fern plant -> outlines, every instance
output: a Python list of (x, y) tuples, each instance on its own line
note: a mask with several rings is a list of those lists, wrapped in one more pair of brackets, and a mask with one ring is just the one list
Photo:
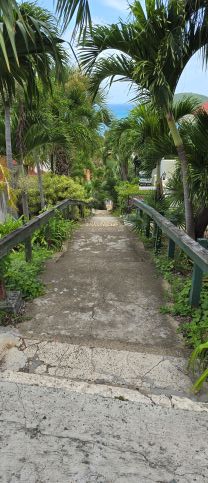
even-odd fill
[(193, 387), (194, 392), (199, 392), (205, 382), (208, 378), (208, 341), (206, 342), (198, 345), (194, 351), (192, 353), (189, 362), (189, 368), (191, 368), (195, 373), (198, 369), (202, 369), (203, 372), (201, 374), (194, 384)]

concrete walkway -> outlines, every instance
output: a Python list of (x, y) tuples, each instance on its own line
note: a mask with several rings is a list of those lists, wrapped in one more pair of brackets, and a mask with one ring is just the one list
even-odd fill
[(204, 436), (208, 428), (208, 404), (198, 401), (190, 395), (191, 382), (187, 374), (187, 356), (181, 338), (177, 335), (174, 321), (168, 316), (160, 313), (163, 297), (162, 283), (142, 245), (128, 227), (105, 212), (99, 212), (77, 231), (67, 250), (59, 257), (48, 262), (43, 278), (47, 287), (46, 294), (27, 305), (26, 314), (28, 320), (1, 337), (4, 353), (1, 364), (0, 384), (1, 394), (1, 409), (0, 445), (1, 449), (0, 482), (48, 482), (52, 483), (97, 482), (147, 483), (152, 482), (169, 483), (208, 482), (208, 447)]

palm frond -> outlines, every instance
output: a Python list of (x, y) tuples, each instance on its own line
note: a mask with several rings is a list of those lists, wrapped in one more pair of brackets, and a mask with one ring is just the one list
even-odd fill
[(88, 0), (57, 0), (56, 11), (62, 21), (63, 29), (66, 29), (73, 17), (75, 17), (75, 25), (73, 33), (74, 36), (79, 29), (80, 34), (85, 32), (87, 27), (91, 27), (91, 15)]
[(173, 101), (173, 112), (175, 120), (178, 121), (185, 117), (185, 116), (189, 116), (195, 114), (197, 110), (200, 106), (201, 105), (199, 101), (200, 100), (193, 96), (188, 95), (190, 96), (185, 96), (179, 101)]
[(112, 82), (117, 80), (131, 82), (133, 86), (132, 80), (134, 68), (134, 64), (131, 59), (121, 54), (122, 55), (114, 55), (108, 58), (103, 58), (97, 61), (96, 65), (95, 65), (90, 78), (90, 84), (92, 92), (97, 92), (100, 85), (103, 80), (108, 80), (109, 87), (111, 86)]
[(92, 27), (91, 31), (87, 31), (86, 36), (80, 44), (80, 53), (79, 57), (82, 65), (85, 69), (89, 71), (93, 66), (97, 59), (100, 54), (109, 49), (113, 49), (118, 51), (125, 55), (133, 57), (132, 54), (134, 51), (134, 56), (137, 57), (137, 53), (138, 43), (135, 29), (132, 24), (127, 24), (120, 22), (117, 24), (113, 24), (109, 26), (105, 26), (97, 25)]

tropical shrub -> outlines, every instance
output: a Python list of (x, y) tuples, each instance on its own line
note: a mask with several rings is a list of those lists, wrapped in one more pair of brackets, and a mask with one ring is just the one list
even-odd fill
[(206, 342), (198, 345), (191, 355), (189, 362), (189, 366), (193, 371), (195, 373), (202, 370), (203, 371), (196, 381), (193, 386), (193, 390), (196, 392), (199, 392), (205, 382), (208, 378), (208, 341)]
[(38, 247), (43, 247), (55, 250), (61, 249), (64, 240), (67, 239), (72, 232), (75, 226), (75, 222), (72, 220), (65, 220), (61, 212), (57, 210), (56, 214), (49, 222), (46, 226), (44, 226), (39, 230), (35, 232), (32, 239), (32, 244), (40, 246)]
[[(57, 175), (50, 173), (42, 174), (43, 188), (46, 204), (47, 205), (55, 205), (59, 202), (65, 199), (69, 198), (83, 200), (87, 200), (87, 197), (84, 186), (67, 176), (61, 175)], [(29, 176), (28, 179), (28, 191), (29, 205), (30, 211), (33, 215), (37, 215), (40, 210), (40, 198), (38, 186), (38, 181), (37, 176)]]
[(22, 226), (23, 222), (22, 218), (20, 218), (16, 219), (11, 216), (7, 216), (6, 220), (2, 223), (0, 223), (0, 238), (2, 238), (11, 232)]
[(118, 203), (122, 213), (124, 213), (129, 210), (128, 209), (130, 201), (131, 198), (135, 196), (139, 195), (139, 187), (138, 180), (136, 183), (133, 179), (133, 182), (123, 181), (118, 184), (115, 188), (115, 189), (118, 194)]
[[(194, 349), (190, 358), (189, 366), (196, 375), (200, 374), (193, 386), (194, 393), (200, 391), (203, 385), (208, 379), (208, 278), (204, 276), (200, 300), (200, 304), (198, 308), (190, 307), (189, 298), (191, 287), (191, 276), (193, 265), (191, 261), (180, 249), (176, 248), (175, 259), (168, 259), (164, 252), (167, 248), (163, 239), (163, 246), (160, 254), (154, 257), (156, 267), (166, 281), (168, 281), (171, 287), (171, 292), (166, 293), (167, 303), (161, 309), (161, 313), (168, 313), (176, 316), (180, 324), (178, 329), (183, 335), (188, 346)], [(140, 219), (133, 222), (133, 229), (142, 239), (146, 248), (153, 248), (154, 244), (154, 237), (150, 238), (146, 238), (142, 232), (142, 224)]]
[[(62, 212), (57, 211), (56, 215), (50, 220), (48, 224), (36, 232), (34, 234), (32, 238), (33, 252), (33, 257), (31, 262), (25, 262), (25, 252), (22, 245), (18, 245), (18, 250), (14, 250), (0, 261), (0, 276), (4, 279), (7, 289), (12, 290), (17, 290), (21, 291), (23, 298), (30, 299), (40, 296), (44, 293), (44, 285), (39, 278), (39, 275), (43, 268), (45, 260), (50, 256), (52, 251), (61, 249), (64, 240), (69, 237), (76, 225), (74, 221), (64, 219)], [(6, 221), (6, 222), (0, 225), (0, 237), (3, 236), (22, 225), (22, 219), (15, 220), (10, 216)]]
[(33, 260), (29, 263), (25, 261), (25, 255), (24, 250), (17, 252), (12, 252), (9, 257), (9, 262), (5, 269), (4, 277), (7, 289), (14, 290), (20, 290), (24, 298), (29, 299), (37, 297), (44, 293), (44, 285), (38, 277), (43, 268), (43, 264), (46, 259), (50, 256), (50, 252), (48, 250), (41, 248), (33, 251)]

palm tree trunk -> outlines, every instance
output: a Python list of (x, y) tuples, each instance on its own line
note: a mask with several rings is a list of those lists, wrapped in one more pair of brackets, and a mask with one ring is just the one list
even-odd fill
[(24, 163), (24, 147), (25, 149), (24, 140), (24, 134), (26, 126), (26, 121), (25, 106), (22, 100), (20, 100), (18, 118), (18, 124), (16, 132), (16, 146), (19, 151), (20, 155), (20, 173), (23, 179), (23, 184), (21, 196), (22, 200), (22, 209), (24, 218), (24, 222), (27, 222), (29, 219), (29, 211), (28, 196), (26, 182), (27, 175), (25, 170)]
[(22, 192), (22, 207), (24, 219), (25, 222), (29, 220), (29, 210), (28, 199), (28, 195), (26, 191), (24, 189)]
[[(22, 209), (25, 223), (26, 222), (28, 221), (30, 217), (29, 210), (28, 195), (27, 190), (24, 185), (24, 179), (23, 180), (23, 187), (21, 195), (22, 201)], [(25, 171), (24, 168), (23, 161), (21, 158), (21, 170), (23, 178), (27, 178), (26, 177)]]
[(206, 207), (201, 208), (201, 209), (197, 214), (195, 220), (195, 238), (202, 238), (204, 237), (204, 233), (208, 225), (208, 207), (204, 206)]
[(54, 159), (54, 155), (53, 151), (50, 155), (50, 160), (51, 172), (54, 173), (55, 173)]
[(191, 201), (189, 188), (188, 181), (188, 163), (183, 142), (183, 141), (179, 132), (172, 112), (166, 113), (167, 122), (176, 148), (178, 153), (178, 156), (181, 164), (182, 182), (183, 182), (184, 200), (185, 213), (186, 229), (187, 233), (190, 237), (195, 238), (195, 227), (193, 209), (192, 201)]
[(156, 165), (156, 200), (159, 200), (161, 198), (162, 194), (162, 190), (161, 175), (161, 161), (159, 160)]
[(14, 189), (15, 184), (14, 173), (13, 159), (12, 152), (11, 131), (11, 123), (10, 106), (9, 102), (6, 102), (4, 106), (5, 112), (5, 136), (6, 148), (6, 152), (7, 166), (10, 172), (11, 178), (11, 185)]
[(126, 162), (121, 162), (120, 167), (121, 177), (122, 181), (128, 181), (128, 162), (124, 161)]
[(41, 209), (42, 211), (45, 207), (45, 200), (43, 188), (42, 177), (40, 166), (40, 164), (38, 160), (36, 163), (38, 179), (38, 184), (39, 188), (40, 198)]

